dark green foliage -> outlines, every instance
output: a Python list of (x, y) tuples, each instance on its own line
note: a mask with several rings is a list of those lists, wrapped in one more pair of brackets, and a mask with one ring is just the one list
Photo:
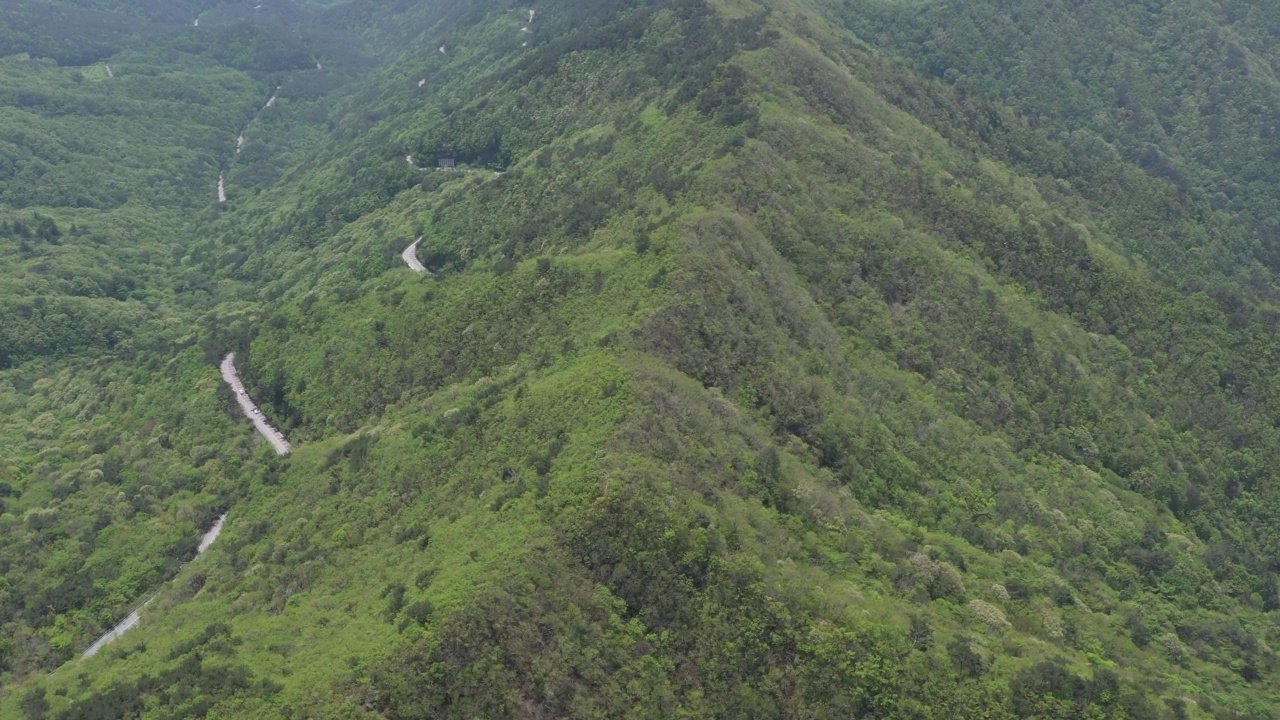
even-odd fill
[(429, 600), (420, 600), (405, 607), (402, 613), (403, 619), (400, 627), (402, 629), (410, 623), (415, 623), (421, 626), (427, 625), (431, 620), (435, 612), (434, 607)]
[(1110, 670), (1097, 670), (1092, 679), (1084, 679), (1074, 674), (1060, 662), (1051, 661), (1039, 663), (1022, 671), (1011, 684), (1011, 702), (1014, 715), (1021, 718), (1076, 718), (1082, 717), (1125, 718), (1158, 717), (1155, 709), (1144, 698), (1122, 694), (1119, 678)]
[(957, 636), (947, 645), (947, 652), (953, 666), (958, 673), (972, 677), (978, 677), (985, 673), (988, 668), (988, 661), (973, 649), (972, 639), (962, 636)]
[(47, 716), (48, 711), (50, 706), (46, 697), (46, 690), (42, 687), (32, 689), (24, 694), (20, 703), (21, 710), (29, 720), (44, 720)]
[(384, 619), (388, 622), (392, 622), (400, 612), (405, 604), (405, 599), (406, 587), (402, 584), (394, 584), (386, 586), (380, 596), (386, 600), (386, 605), (383, 612)]
[(423, 523), (416, 523), (398, 531), (396, 538), (397, 542), (404, 542), (415, 541), (420, 549), (426, 549), (430, 543), (431, 539), (429, 528)]
[(245, 666), (229, 666), (223, 663), (206, 662), (199, 654), (190, 654), (174, 667), (154, 677), (145, 677), (134, 683), (120, 683), (91, 694), (64, 710), (50, 716), (59, 720), (105, 720), (139, 715), (152, 702), (163, 703), (166, 718), (203, 717), (218, 703), (218, 698), (232, 695), (269, 697), (279, 691), (280, 687), (268, 681), (256, 680)]

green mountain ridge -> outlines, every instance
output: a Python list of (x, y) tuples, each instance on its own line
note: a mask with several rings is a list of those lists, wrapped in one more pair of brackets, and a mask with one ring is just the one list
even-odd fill
[[(40, 718), (338, 718), (499, 717), (1262, 718), (1276, 714), (1275, 460), (1279, 446), (1268, 174), (1246, 146), (1264, 135), (1249, 104), (1275, 101), (1258, 19), (1187, 0), (1180, 15), (1103, 4), (1055, 37), (1064, 8), (782, 0), (549, 0), (536, 7), (478, 0), (461, 3), (295, 3), (286, 15), (246, 19), (257, 37), (300, 28), (297, 48), (227, 43), (216, 20), (105, 55), (117, 78), (15, 55), (0, 87), (29, 118), (61, 117), (57, 127), (0, 116), (0, 239), (7, 320), (2, 323), (0, 527), (0, 716)], [(287, 459), (253, 436), (216, 369), (232, 350), (249, 393), (296, 447)], [(156, 587), (140, 624), (90, 660), (73, 658)], [(115, 158), (122, 199), (88, 196), (86, 165)], [(1168, 41), (1157, 75), (1132, 66), (1156, 37), (1201, 39), (1224, 54)], [(159, 106), (150, 124), (102, 126), (92, 108), (108, 101), (122, 118)], [(201, 531), (230, 509), (219, 541), (190, 565)], [(399, 255), (417, 238), (430, 275), (412, 272)], [(228, 203), (216, 203), (217, 172), (227, 173)], [(26, 13), (87, 4), (28, 2)]]

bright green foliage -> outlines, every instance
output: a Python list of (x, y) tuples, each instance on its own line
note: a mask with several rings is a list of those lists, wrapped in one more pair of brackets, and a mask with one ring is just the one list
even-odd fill
[[(1276, 640), (1280, 417), (1269, 199), (1277, 192), (1264, 119), (1277, 101), (1260, 9), (1087, 7), (781, 0), (547, 0), (536, 7), (478, 0), (442, 3), (301, 3), (260, 17), (222, 3), (190, 4), (199, 28), (142, 2), (94, 7), (128, 28), (169, 27), (155, 37), (50, 35), (24, 52), (102, 61), (103, 72), (20, 56), (3, 59), (0, 165), (0, 311), (0, 439), (15, 452), (0, 459), (0, 611), (4, 717), (591, 718), (1264, 718), (1278, 707)], [(298, 449), (278, 459), (238, 419), (214, 365), (233, 349), (250, 392)], [(91, 660), (61, 664), (157, 586), (140, 625)], [(230, 507), (226, 530), (208, 554), (186, 567), (201, 529)], [(417, 238), (428, 275), (410, 272), (398, 255)], [(31, 1), (6, 12), (46, 18), (55, 6)], [(217, 174), (227, 175), (230, 201), (214, 203)]]

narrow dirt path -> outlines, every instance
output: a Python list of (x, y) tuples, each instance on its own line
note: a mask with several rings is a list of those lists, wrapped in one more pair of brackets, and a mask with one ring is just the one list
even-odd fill
[(229, 353), (222, 362), (220, 368), (223, 379), (232, 389), (241, 408), (245, 414), (253, 423), (257, 431), (270, 442), (279, 455), (288, 455), (292, 450), (292, 446), (284, 437), (282, 433), (268, 423), (257, 406), (248, 395), (234, 365), (234, 353)]
[(420, 237), (402, 252), (402, 258), (407, 265), (413, 270), (418, 273), (427, 273), (430, 271), (420, 261), (417, 256), (417, 248), (424, 237)]

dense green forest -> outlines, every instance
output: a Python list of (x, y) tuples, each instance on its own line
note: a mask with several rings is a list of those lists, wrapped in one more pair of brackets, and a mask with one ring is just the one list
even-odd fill
[[(1280, 3), (1182, 0), (1166, 4), (832, 0), (267, 1), (17, 0), (0, 8), (0, 529), (0, 718), (87, 718), (1270, 718), (1280, 714), (1280, 482), (1280, 338), (1280, 236), (1275, 32)], [(217, 365), (231, 351), (250, 396), (296, 448), (284, 458), (253, 433)], [(138, 625), (89, 659), (80, 653), (153, 593)], [(225, 512), (225, 531), (197, 558), (199, 538)], [(416, 239), (421, 274), (401, 258)]]

